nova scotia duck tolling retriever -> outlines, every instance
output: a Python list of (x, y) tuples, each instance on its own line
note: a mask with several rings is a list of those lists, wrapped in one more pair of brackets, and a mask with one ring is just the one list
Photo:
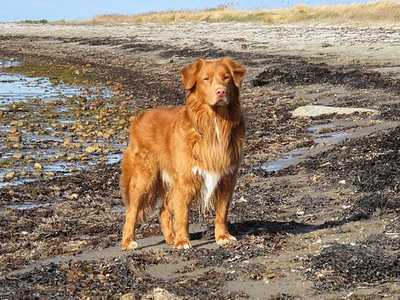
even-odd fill
[(123, 230), (122, 245), (123, 251), (137, 248), (135, 229), (137, 222), (142, 220), (155, 207), (158, 200), (162, 201), (160, 216), (161, 228), (167, 244), (173, 245), (178, 249), (187, 249), (191, 247), (189, 236), (189, 215), (191, 203), (197, 202), (205, 209), (211, 208), (215, 209), (215, 239), (217, 244), (224, 245), (237, 240), (230, 233), (228, 227), (228, 212), (242, 155), (242, 149), (245, 137), (245, 125), (239, 100), (239, 89), (246, 72), (245, 67), (229, 57), (212, 60), (198, 59), (193, 63), (184, 67), (181, 72), (182, 83), (187, 94), (186, 103), (181, 106), (150, 109), (132, 118), (129, 133), (129, 144), (123, 155), (121, 165), (122, 171), (120, 181), (121, 192), (126, 208), (126, 218)]

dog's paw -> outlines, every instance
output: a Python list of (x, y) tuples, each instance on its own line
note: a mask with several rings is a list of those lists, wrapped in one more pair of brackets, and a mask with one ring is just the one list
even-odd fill
[(238, 240), (233, 236), (228, 233), (226, 233), (220, 236), (216, 239), (216, 243), (221, 246), (227, 245), (236, 241)]
[(191, 241), (178, 241), (176, 242), (175, 243), (175, 248), (180, 250), (185, 249), (190, 249), (192, 246), (190, 242)]
[(165, 241), (167, 245), (174, 245), (175, 241), (175, 237), (174, 235), (170, 235), (165, 237)]
[(135, 241), (129, 241), (131, 242), (124, 243), (122, 246), (122, 250), (125, 251), (133, 250), (137, 248), (138, 247), (138, 243)]

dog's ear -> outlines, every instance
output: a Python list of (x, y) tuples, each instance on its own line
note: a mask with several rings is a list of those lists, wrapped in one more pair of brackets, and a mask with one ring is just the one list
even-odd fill
[(240, 87), (246, 73), (246, 71), (245, 67), (241, 64), (237, 62), (233, 59), (229, 57), (225, 57), (223, 60), (223, 62), (227, 65), (230, 70), (231, 74), (233, 78), (234, 84), (238, 87)]
[(197, 74), (201, 68), (204, 62), (204, 60), (200, 58), (201, 59), (197, 59), (194, 63), (187, 65), (182, 69), (181, 74), (182, 81), (184, 86), (185, 90), (189, 90), (193, 88), (196, 83), (196, 80)]

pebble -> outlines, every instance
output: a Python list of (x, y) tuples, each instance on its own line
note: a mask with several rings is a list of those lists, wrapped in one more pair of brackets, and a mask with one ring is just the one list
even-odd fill
[(13, 158), (14, 158), (18, 160), (22, 159), (24, 156), (21, 152), (16, 152), (15, 154), (14, 152)]
[(71, 145), (73, 141), (72, 137), (66, 137), (64, 140), (63, 145), (65, 146), (69, 146)]
[(19, 133), (13, 133), (9, 135), (8, 134), (7, 140), (14, 143), (20, 143), (22, 140), (21, 134)]
[(340, 107), (335, 107), (319, 105), (307, 105), (305, 106), (301, 106), (295, 109), (291, 114), (295, 117), (316, 117), (324, 115), (337, 114), (341, 115), (341, 114), (366, 113), (378, 114), (379, 112), (373, 109), (360, 108)]
[(12, 172), (7, 173), (4, 177), (6, 180), (10, 180), (14, 178), (16, 175), (16, 173), (12, 171)]
[(35, 163), (34, 166), (35, 170), (40, 171), (44, 168), (43, 167), (40, 163)]
[(85, 150), (85, 152), (90, 154), (98, 152), (101, 150), (99, 145), (91, 145), (93, 146), (88, 146)]
[[(178, 300), (182, 299), (182, 298), (166, 290), (159, 287), (157, 287), (151, 292), (150, 292), (142, 297), (143, 300)], [(130, 298), (125, 298), (128, 299)]]

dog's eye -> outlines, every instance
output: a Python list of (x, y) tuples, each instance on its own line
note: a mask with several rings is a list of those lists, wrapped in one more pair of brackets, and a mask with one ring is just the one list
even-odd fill
[(204, 77), (203, 80), (208, 81), (209, 79), (209, 77)]
[(230, 76), (228, 75), (224, 75), (224, 80), (229, 80), (230, 78)]

